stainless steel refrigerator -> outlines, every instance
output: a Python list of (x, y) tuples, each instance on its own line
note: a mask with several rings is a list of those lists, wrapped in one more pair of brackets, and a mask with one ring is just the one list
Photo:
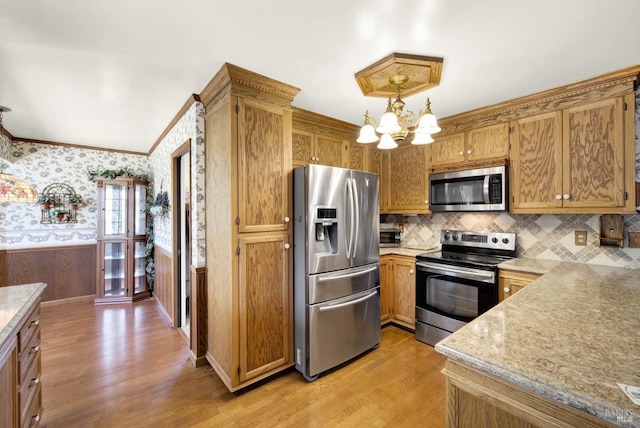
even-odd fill
[(378, 175), (354, 170), (312, 164), (295, 168), (293, 174), (294, 204), (294, 343), (296, 367), (308, 381), (315, 380), (319, 374), (348, 361), (380, 343), (379, 200), (379, 182)]

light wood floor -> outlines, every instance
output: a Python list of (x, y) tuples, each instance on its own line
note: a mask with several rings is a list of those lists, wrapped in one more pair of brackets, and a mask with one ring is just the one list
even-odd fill
[(431, 347), (415, 340), (413, 334), (392, 326), (383, 329), (381, 347), (309, 384), (293, 368), (277, 378), (235, 395), (230, 393), (209, 366), (194, 369), (189, 361), (187, 345), (177, 330), (170, 328), (160, 314), (155, 300), (145, 300), (132, 305), (97, 306), (85, 301), (42, 308), (42, 337), (43, 427), (130, 427), (134, 426), (175, 427), (426, 427), (444, 427), (444, 377), (441, 373), (445, 359)]

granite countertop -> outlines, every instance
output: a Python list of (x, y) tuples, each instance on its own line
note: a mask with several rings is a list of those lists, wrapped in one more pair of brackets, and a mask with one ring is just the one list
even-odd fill
[(29, 315), (28, 311), (36, 300), (38, 299), (46, 287), (46, 283), (35, 283), (30, 284), (0, 287), (0, 348), (4, 345), (6, 340), (17, 332), (18, 325), (25, 316)]
[(436, 350), (452, 359), (597, 416), (612, 423), (624, 426), (640, 426), (640, 406), (635, 406), (619, 387), (618, 383), (640, 387), (640, 274), (638, 270), (595, 265), (525, 259), (518, 259), (504, 264), (499, 267), (545, 274), (540, 278), (437, 344)]
[(429, 247), (425, 248), (409, 247), (388, 247), (384, 248), (380, 248), (380, 255), (389, 255), (393, 254), (398, 255), (414, 257), (420, 254), (426, 253), (427, 252), (431, 252), (439, 250), (439, 247)]

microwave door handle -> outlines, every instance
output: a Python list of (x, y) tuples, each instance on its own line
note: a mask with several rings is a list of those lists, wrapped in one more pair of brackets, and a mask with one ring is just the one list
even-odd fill
[(483, 191), (484, 197), (484, 201), (485, 205), (490, 203), (489, 190), (489, 183), (491, 175), (489, 174), (488, 174), (484, 176)]

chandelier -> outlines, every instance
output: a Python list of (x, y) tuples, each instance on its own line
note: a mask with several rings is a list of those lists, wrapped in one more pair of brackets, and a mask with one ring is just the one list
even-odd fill
[[(366, 111), (364, 124), (356, 141), (360, 143), (373, 143), (379, 141), (378, 149), (392, 149), (398, 147), (398, 142), (409, 140), (415, 145), (428, 144), (433, 142), (431, 135), (441, 131), (436, 118), (432, 112), (429, 97), (417, 116), (410, 110), (403, 112), (405, 104), (401, 97), (401, 91), (405, 92), (406, 97), (439, 85), (443, 59), (406, 54), (394, 53), (359, 72), (355, 76), (365, 96), (389, 97), (386, 111), (378, 123)], [(395, 100), (391, 99), (395, 94)]]
[[(34, 187), (22, 180), (12, 175), (3, 173), (2, 169), (5, 163), (0, 160), (0, 203), (7, 202), (18, 202), (35, 203), (39, 197)], [(6, 107), (0, 106), (0, 135), (2, 135), (4, 130), (2, 123), (2, 116), (4, 112), (10, 112), (11, 110)]]

